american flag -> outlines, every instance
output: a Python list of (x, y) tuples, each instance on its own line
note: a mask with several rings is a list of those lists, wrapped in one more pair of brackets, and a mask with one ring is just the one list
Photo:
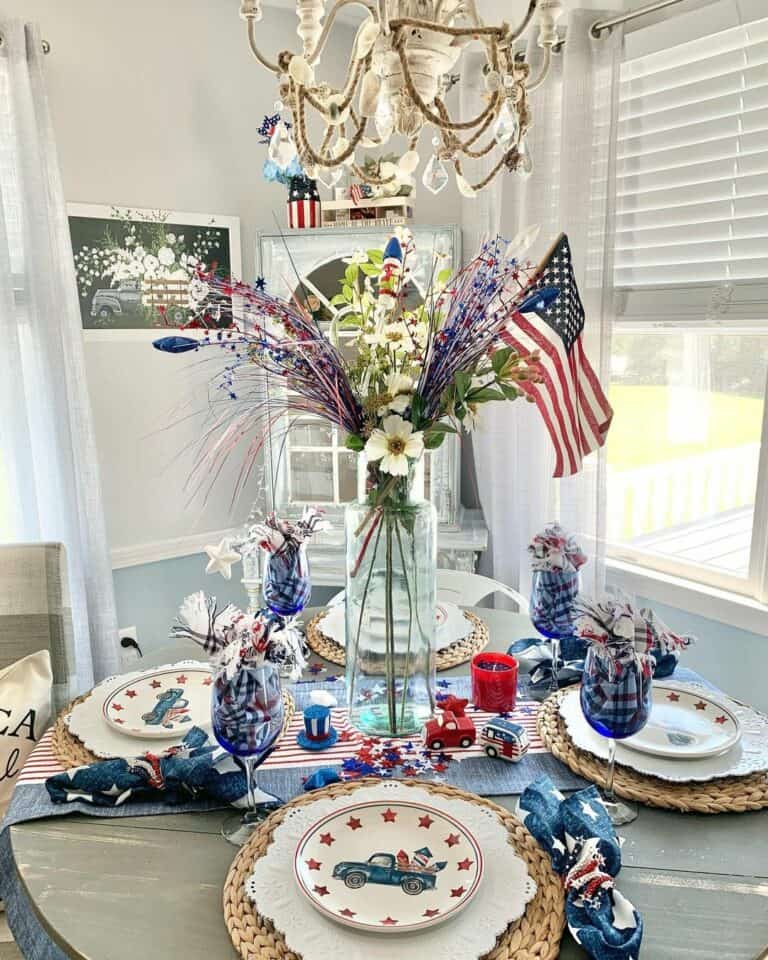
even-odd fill
[(604, 444), (613, 414), (612, 410), (584, 350), (582, 339), (585, 315), (576, 284), (567, 235), (561, 234), (535, 274), (528, 288), (529, 294), (518, 306), (504, 339), (519, 352), (530, 353), (534, 350), (540, 351), (543, 383), (519, 383), (520, 388), (535, 401), (554, 445), (556, 457), (554, 478), (575, 474), (581, 469), (584, 457)]
[(288, 211), (289, 228), (308, 228), (321, 227), (321, 205), (316, 182), (308, 177), (296, 176), (291, 178), (289, 188)]
[(349, 189), (350, 198), (356, 206), (359, 205), (360, 201), (366, 198), (366, 192), (361, 184), (357, 183), (353, 183)]

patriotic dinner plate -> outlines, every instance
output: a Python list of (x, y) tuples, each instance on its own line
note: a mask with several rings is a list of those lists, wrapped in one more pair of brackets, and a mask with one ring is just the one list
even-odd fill
[(717, 702), (702, 691), (694, 693), (676, 685), (654, 684), (652, 691), (652, 709), (646, 726), (636, 734), (622, 741), (625, 747), (645, 753), (676, 759), (697, 759), (724, 753), (737, 743), (741, 735), (739, 720), (724, 703)]
[[(202, 662), (188, 660), (151, 669), (109, 678), (97, 685), (83, 701), (75, 705), (65, 720), (70, 732), (80, 740), (98, 758), (133, 757), (149, 751), (164, 750), (181, 742), (194, 724), (210, 730), (210, 687), (203, 684), (210, 675), (210, 667)], [(150, 683), (156, 674), (164, 674), (162, 689), (180, 689), (175, 679), (179, 676), (194, 677), (204, 691), (205, 713), (200, 709), (198, 696), (193, 698), (197, 706), (191, 722), (174, 723), (174, 729), (165, 731), (162, 743), (150, 732), (126, 734), (122, 728), (132, 726), (128, 723), (118, 724), (107, 722), (105, 708), (108, 701), (122, 703), (139, 699), (127, 696), (127, 690), (136, 690), (145, 680)], [(112, 700), (112, 694), (119, 690), (126, 691), (125, 699)], [(121, 710), (106, 711), (119, 718), (127, 711)], [(150, 709), (140, 711), (147, 712), (160, 702), (156, 698)], [(150, 690), (161, 691), (150, 686)], [(191, 699), (183, 695), (180, 699)], [(185, 692), (188, 686), (182, 685)]]
[(447, 813), (425, 804), (394, 801), (352, 804), (320, 819), (309, 828), (299, 842), (294, 856), (294, 869), (299, 888), (317, 910), (333, 920), (359, 930), (386, 934), (412, 932), (441, 923), (460, 913), (474, 898), (483, 876), (483, 857), (477, 841), (467, 828)]
[[(442, 650), (463, 639), (469, 635), (473, 628), (472, 622), (464, 616), (463, 611), (457, 605), (447, 602), (438, 602), (435, 609), (437, 650)], [(341, 646), (345, 646), (345, 608), (343, 600), (329, 605), (326, 615), (319, 624), (323, 634), (333, 640)]]
[(121, 734), (133, 737), (159, 739), (183, 736), (194, 726), (204, 725), (210, 719), (212, 674), (208, 667), (188, 667), (160, 669), (126, 680), (107, 692), (102, 701), (101, 710), (104, 720)]
[[(730, 724), (729, 717), (734, 717), (740, 729), (740, 738), (723, 752), (701, 757), (675, 755), (671, 757), (642, 752), (627, 745), (621, 740), (617, 741), (616, 762), (639, 772), (672, 782), (704, 782), (723, 777), (747, 775), (768, 770), (768, 717), (749, 707), (707, 690), (698, 684), (677, 682), (672, 685), (654, 684), (656, 691), (685, 693), (698, 702), (706, 705), (699, 712), (708, 714), (716, 728)], [(578, 688), (566, 691), (560, 705), (560, 713), (575, 746), (605, 761), (608, 757), (608, 739), (600, 735), (589, 726), (582, 712)], [(726, 716), (726, 723), (717, 723), (717, 717)]]

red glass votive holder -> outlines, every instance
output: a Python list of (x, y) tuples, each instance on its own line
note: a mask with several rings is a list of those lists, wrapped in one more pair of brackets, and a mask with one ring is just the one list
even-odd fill
[(513, 710), (516, 704), (518, 669), (518, 664), (514, 657), (503, 653), (481, 652), (474, 656), (471, 663), (472, 702), (477, 707), (485, 711), (498, 713)]

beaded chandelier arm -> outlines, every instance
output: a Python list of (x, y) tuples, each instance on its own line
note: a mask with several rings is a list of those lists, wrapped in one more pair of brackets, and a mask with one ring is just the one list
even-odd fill
[[(269, 152), (278, 167), (297, 158), (307, 175), (337, 181), (344, 167), (376, 188), (393, 182), (408, 183), (420, 162), (416, 149), (422, 129), (432, 125), (434, 153), (423, 175), (423, 184), (436, 193), (448, 182), (443, 162), (453, 163), (458, 190), (471, 197), (504, 170), (530, 173), (531, 161), (525, 138), (532, 122), (527, 95), (544, 83), (550, 68), (552, 49), (561, 43), (556, 24), (562, 12), (562, 0), (529, 0), (525, 15), (513, 29), (507, 24), (486, 25), (479, 16), (475, 0), (336, 0), (326, 15), (325, 0), (296, 0), (297, 32), (302, 42), (302, 53), (281, 50), (273, 63), (255, 45), (256, 24), (261, 18), (260, 0), (241, 0), (240, 15), (247, 22), (249, 46), (256, 60), (279, 77), (280, 100), (278, 112), (287, 107), (293, 118), (293, 135), (282, 118), (274, 125), (280, 148)], [(453, 118), (445, 104), (445, 94), (461, 77), (453, 73), (467, 44), (480, 42), (485, 52), (483, 107), (471, 118)], [(362, 7), (367, 14), (355, 34), (342, 87), (315, 80), (315, 72), (340, 10), (351, 5)], [(397, 165), (358, 163), (355, 149), (384, 146), (393, 134), (407, 138), (408, 148)], [(543, 50), (540, 67), (533, 78), (526, 60), (514, 50), (515, 43), (536, 19), (539, 27), (538, 44)], [(489, 174), (472, 186), (462, 175), (462, 157), (482, 158), (496, 149), (500, 153)], [(320, 148), (312, 147), (308, 132), (308, 107), (318, 114), (325, 128)], [(292, 160), (286, 142), (295, 148)], [(345, 124), (352, 123), (348, 137)]]

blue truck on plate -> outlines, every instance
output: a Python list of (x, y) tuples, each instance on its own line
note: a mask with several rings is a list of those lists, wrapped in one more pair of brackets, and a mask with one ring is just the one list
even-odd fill
[(369, 882), (401, 887), (406, 894), (416, 895), (426, 890), (436, 889), (436, 872), (445, 868), (446, 862), (436, 863), (428, 870), (398, 867), (395, 856), (387, 853), (374, 853), (366, 862), (343, 861), (336, 864), (333, 870), (333, 877), (342, 880), (349, 889), (359, 889)]

